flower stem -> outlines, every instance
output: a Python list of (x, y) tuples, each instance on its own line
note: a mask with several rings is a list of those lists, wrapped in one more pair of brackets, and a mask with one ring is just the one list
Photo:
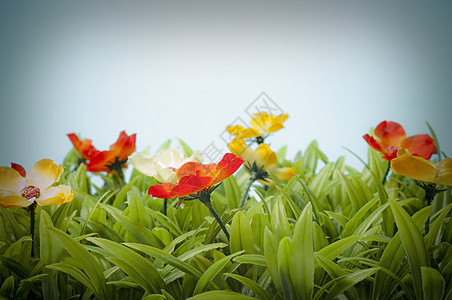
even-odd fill
[(168, 203), (168, 199), (164, 199), (164, 215), (167, 215), (167, 209)]
[(221, 228), (225, 234), (228, 240), (230, 239), (229, 233), (228, 232), (220, 217), (218, 215), (215, 210), (212, 206), (210, 201), (205, 203), (204, 203), (209, 209), (215, 218), (216, 220), (219, 224)]
[(124, 179), (124, 174), (122, 168), (118, 168), (120, 169), (116, 169), (112, 172), (114, 188), (116, 189), (120, 189), (123, 187)]
[(390, 164), (392, 163), (388, 162), (387, 167), (384, 174), (382, 181), (382, 182), (383, 187), (386, 182), (387, 177), (390, 169)]
[(35, 221), (35, 214), (36, 214), (35, 210), (37, 205), (36, 202), (34, 202), (28, 207), (30, 214), (30, 233), (32, 241), (31, 252), (31, 257), (34, 257), (34, 239)]
[[(427, 203), (427, 206), (430, 206), (434, 199), (437, 193), (437, 190), (435, 189), (425, 189), (425, 195), (424, 199)], [(429, 232), (430, 218), (430, 214), (425, 224), (425, 234), (426, 236)]]
[(248, 184), (244, 193), (240, 201), (239, 208), (242, 208), (244, 205), (248, 196), (249, 191), (252, 185), (255, 181), (256, 179), (253, 177), (252, 176), (249, 180)]

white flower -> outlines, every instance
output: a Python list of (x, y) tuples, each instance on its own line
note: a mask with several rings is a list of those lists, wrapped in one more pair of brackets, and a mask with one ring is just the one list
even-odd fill
[(154, 178), (160, 182), (164, 183), (168, 182), (173, 183), (177, 182), (175, 173), (178, 168), (187, 162), (201, 162), (204, 157), (200, 152), (196, 151), (188, 158), (185, 158), (182, 152), (174, 147), (168, 150), (160, 150), (153, 158), (145, 154), (137, 152), (131, 155), (129, 159), (134, 168), (143, 174)]

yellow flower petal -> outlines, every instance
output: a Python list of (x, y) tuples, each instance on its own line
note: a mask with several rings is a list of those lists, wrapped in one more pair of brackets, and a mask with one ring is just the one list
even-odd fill
[(411, 155), (408, 151), (402, 148), (398, 152), (398, 157), (391, 160), (391, 168), (394, 173), (403, 175), (407, 177), (432, 183), (436, 183), (437, 171), (435, 164), (423, 158)]
[(255, 161), (258, 167), (263, 166), (265, 167), (263, 168), (269, 168), (277, 164), (277, 160), (276, 153), (271, 150), (268, 144), (261, 143), (256, 149), (253, 153), (253, 159), (250, 160), (250, 162)]
[(21, 190), (25, 187), (25, 178), (20, 175), (17, 171), (11, 168), (2, 166), (1, 168), (0, 166), (0, 190), (3, 191), (7, 191), (14, 194), (19, 195), (21, 194)]
[(0, 204), (2, 208), (6, 208), (10, 209), (15, 208), (27, 207), (32, 204), (33, 200), (31, 201), (30, 201), (23, 197), (14, 195), (10, 195), (12, 196), (0, 197)]
[[(231, 151), (233, 153), (240, 156), (246, 160), (248, 161), (248, 158), (252, 158), (248, 155), (250, 151), (248, 145), (247, 146), (243, 139), (239, 138), (235, 138), (237, 139), (233, 139), (228, 145), (228, 147)], [(246, 149), (246, 153), (244, 153), (245, 151)]]
[(53, 205), (65, 203), (70, 201), (73, 199), (74, 193), (71, 193), (71, 186), (61, 185), (56, 187), (51, 187), (43, 191), (40, 196), (36, 201), (39, 205), (43, 206), (48, 205)]
[(436, 164), (436, 168), (438, 169), (437, 182), (438, 184), (447, 185), (452, 185), (452, 160), (451, 158), (447, 158), (443, 160)]
[(238, 137), (243, 138), (252, 138), (257, 137), (263, 135), (261, 132), (255, 129), (251, 128), (246, 128), (248, 129), (243, 129), (243, 130), (238, 136)]
[(254, 136), (260, 136), (269, 134), (274, 132), (283, 128), (284, 121), (288, 118), (288, 114), (284, 114), (277, 116), (273, 114), (269, 114), (266, 112), (259, 112), (254, 115), (250, 121), (250, 126), (254, 129), (259, 133)]
[(284, 180), (288, 180), (296, 176), (297, 172), (294, 168), (290, 167), (286, 167), (282, 168), (275, 168), (271, 170), (279, 179)]
[(41, 191), (41, 193), (53, 184), (59, 180), (59, 178), (63, 171), (63, 168), (60, 164), (59, 166), (53, 163), (53, 161), (49, 159), (42, 159), (36, 163), (28, 173), (26, 177), (26, 181), (27, 181), (26, 185), (32, 185), (38, 187)]
[(226, 127), (226, 131), (230, 134), (235, 136), (239, 136), (243, 131), (245, 128), (243, 126), (239, 125), (235, 125), (233, 126), (228, 126)]

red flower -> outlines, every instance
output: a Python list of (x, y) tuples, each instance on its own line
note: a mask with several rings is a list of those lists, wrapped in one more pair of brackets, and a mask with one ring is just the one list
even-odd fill
[(120, 170), (124, 167), (129, 155), (136, 151), (136, 133), (129, 136), (122, 130), (118, 139), (115, 143), (110, 146), (110, 150), (104, 151), (97, 151), (93, 153), (89, 156), (89, 161), (86, 165), (87, 167), (87, 171), (94, 172), (102, 172), (100, 171), (110, 172), (114, 170)]
[(78, 136), (75, 133), (71, 133), (67, 135), (70, 139), (73, 145), (76, 150), (81, 156), (84, 160), (89, 160), (92, 155), (99, 151), (91, 144), (93, 142), (89, 139), (79, 140)]
[(374, 149), (385, 154), (381, 157), (389, 161), (397, 157), (397, 152), (399, 148), (406, 148), (412, 155), (421, 157), (428, 160), (432, 154), (436, 154), (436, 149), (434, 141), (428, 134), (424, 134), (414, 135), (407, 138), (405, 131), (401, 125), (395, 122), (387, 121), (383, 121), (375, 128), (374, 132), (376, 139), (367, 134), (363, 136), (367, 143)]
[(202, 164), (198, 162), (188, 162), (181, 166), (176, 172), (177, 184), (170, 183), (158, 184), (150, 187), (148, 193), (156, 197), (166, 199), (181, 197), (197, 193), (203, 190), (207, 190), (212, 186), (220, 182), (230, 176), (243, 164), (244, 160), (240, 157), (228, 152), (218, 164), (213, 163), (209, 164)]

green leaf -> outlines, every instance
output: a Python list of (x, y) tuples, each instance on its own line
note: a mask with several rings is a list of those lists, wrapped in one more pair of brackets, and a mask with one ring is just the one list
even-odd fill
[[(348, 274), (345, 270), (340, 267), (335, 263), (333, 261), (329, 260), (318, 254), (316, 254), (315, 258), (321, 267), (325, 269), (325, 271), (329, 274), (332, 279), (335, 279), (340, 277), (345, 276)], [(345, 292), (348, 298), (353, 299), (359, 299), (359, 297), (356, 291), (353, 287), (352, 287), (345, 291)]]
[(253, 241), (252, 237), (253, 235), (249, 218), (244, 212), (240, 211), (233, 217), (230, 233), (230, 244), (231, 252), (233, 253), (237, 252), (241, 250), (245, 250), (245, 253), (250, 254), (254, 253)]
[(229, 209), (233, 209), (238, 208), (240, 200), (241, 200), (241, 191), (236, 179), (234, 176), (230, 176), (223, 181), (223, 185), (225, 190), (225, 195), (228, 201), (229, 205)]
[(78, 242), (74, 239), (63, 232), (55, 228), (50, 227), (46, 227), (49, 233), (57, 239), (58, 239), (65, 249), (72, 257), (77, 263), (77, 266), (81, 268), (88, 277), (93, 291), (99, 299), (108, 299), (107, 292), (104, 275), (103, 276), (102, 268), (99, 264), (97, 260)]
[(15, 260), (5, 256), (0, 256), (0, 262), (5, 266), (12, 272), (16, 274), (19, 278), (24, 279), (22, 278), (27, 278), (31, 272), (31, 271), (28, 267), (23, 265)]
[(234, 292), (230, 291), (221, 290), (217, 290), (215, 291), (210, 291), (199, 294), (189, 298), (186, 300), (213, 300), (211, 299), (220, 300), (233, 300), (231, 299), (238, 300), (255, 300), (255, 298), (254, 298)]
[[(48, 265), (47, 268), (48, 268), (66, 273), (70, 275), (89, 289), (95, 292), (96, 288), (96, 287), (93, 282), (92, 282), (88, 276), (86, 276), (84, 272), (78, 268), (70, 264), (64, 263), (53, 263), (55, 264)], [(108, 298), (103, 298), (106, 299)]]
[(0, 288), (0, 296), (7, 297), (11, 299), (13, 299), (14, 293), (14, 276), (9, 276), (2, 284)]
[(329, 291), (327, 296), (325, 300), (334, 299), (345, 291), (351, 288), (359, 282), (369, 277), (375, 273), (379, 268), (371, 268), (369, 269), (359, 270), (345, 276), (339, 277), (336, 283), (332, 287)]
[(293, 288), (293, 284), (290, 277), (290, 272), (292, 256), (291, 249), (292, 245), (290, 237), (285, 237), (280, 241), (279, 245), (277, 257), (278, 268), (278, 272), (280, 280), (281, 288), (280, 292), (282, 293), (284, 299), (295, 299), (294, 289)]
[(202, 293), (208, 285), (221, 271), (226, 266), (230, 259), (234, 257), (243, 253), (243, 251), (239, 251), (241, 252), (234, 253), (223, 258), (214, 263), (203, 273), (196, 286), (193, 293), (195, 295)]
[(350, 236), (339, 240), (325, 247), (317, 252), (319, 254), (327, 259), (332, 260), (334, 259), (340, 254), (346, 250), (354, 244), (359, 240), (360, 240), (361, 236), (355, 236)]
[(390, 204), (400, 235), (401, 241), (406, 253), (411, 273), (414, 279), (415, 294), (420, 300), (422, 297), (422, 284), (421, 267), (429, 267), (429, 260), (426, 247), (424, 241), (420, 232), (416, 225), (405, 210), (398, 204), (395, 201), (389, 200)]
[(280, 197), (277, 197), (272, 209), (271, 216), (271, 224), (270, 222), (271, 229), (278, 241), (285, 237), (291, 236), (291, 232), (285, 208), (283, 203)]
[(184, 142), (179, 138), (177, 138), (178, 141), (184, 153), (185, 157), (189, 157), (192, 156), (193, 152), (191, 148)]
[(267, 268), (271, 276), (273, 282), (275, 286), (278, 290), (282, 290), (281, 280), (279, 275), (278, 266), (278, 242), (272, 232), (267, 228), (265, 228), (264, 239), (264, 255)]
[(443, 299), (445, 288), (445, 282), (441, 274), (435, 269), (428, 267), (421, 267), (422, 283), (422, 287), (424, 299), (433, 300), (439, 300)]
[(193, 276), (198, 279), (201, 277), (202, 273), (190, 265), (160, 249), (150, 246), (133, 243), (125, 243), (126, 246), (133, 248), (149, 255), (152, 257), (165, 261), (168, 264), (184, 272)]
[(311, 203), (308, 203), (303, 210), (300, 217), (295, 225), (290, 255), (291, 256), (289, 268), (290, 272), (290, 279), (295, 290), (297, 299), (311, 299), (314, 288), (314, 263), (313, 240), (313, 229), (312, 210)]
[(101, 238), (86, 238), (91, 242), (110, 252), (115, 257), (110, 257), (108, 258), (130, 276), (138, 283), (149, 293), (158, 293), (165, 285), (161, 275), (149, 261), (134, 251), (120, 244)]
[[(396, 275), (401, 267), (401, 262), (405, 256), (405, 251), (401, 243), (400, 236), (400, 232), (397, 232), (385, 248), (379, 262), (381, 267), (387, 269)], [(390, 297), (393, 290), (396, 286), (396, 282), (390, 277), (388, 275), (381, 272), (377, 272), (373, 289), (373, 299), (386, 299)], [(418, 228), (422, 227), (430, 214), (432, 209), (431, 207), (426, 207), (412, 216), (412, 219)], [(412, 290), (407, 290), (406, 293), (410, 294)]]
[(259, 299), (266, 300), (272, 300), (272, 298), (259, 284), (252, 280), (246, 277), (240, 275), (229, 273), (225, 273), (226, 276), (233, 278), (239, 281), (249, 288), (250, 289), (257, 295)]
[(243, 254), (245, 255), (238, 256), (233, 259), (234, 262), (236, 262), (244, 264), (251, 264), (261, 266), (266, 266), (265, 256), (258, 254)]

